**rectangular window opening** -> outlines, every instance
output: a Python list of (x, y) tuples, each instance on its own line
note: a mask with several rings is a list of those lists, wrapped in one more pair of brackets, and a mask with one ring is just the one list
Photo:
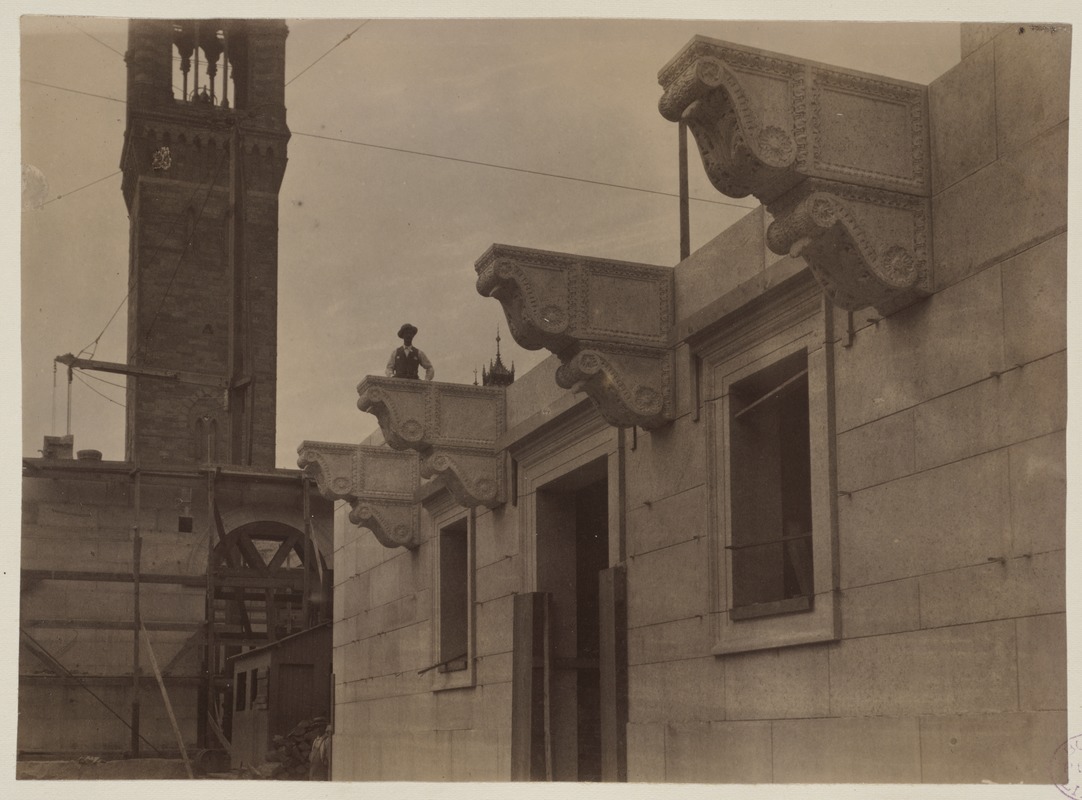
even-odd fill
[(439, 554), (439, 671), (446, 672), (465, 670), (467, 666), (469, 627), (468, 558), (468, 520), (463, 518), (439, 529)]
[(190, 516), (178, 516), (178, 531), (182, 533), (191, 533), (193, 530), (193, 518)]
[(807, 353), (802, 349), (729, 387), (731, 532), (732, 606), (729, 617), (735, 620), (811, 610), (813, 605), (811, 469)]

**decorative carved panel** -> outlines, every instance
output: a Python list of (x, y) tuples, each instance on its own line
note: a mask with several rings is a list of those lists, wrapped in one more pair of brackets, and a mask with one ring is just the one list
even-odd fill
[(345, 500), (351, 504), (350, 520), (356, 525), (369, 528), (384, 547), (415, 548), (420, 542), (419, 509), (414, 494), (419, 485), (419, 461), (416, 454), (369, 446), (305, 441), (298, 449), (298, 466), (315, 481), (322, 495), (331, 500)]
[(441, 476), (457, 502), (466, 507), (497, 506), (505, 502), (504, 455), (496, 450), (496, 441), (506, 428), (505, 396), (503, 387), (482, 387), (438, 382), (367, 376), (358, 387), (358, 408), (376, 416), (387, 444), (398, 450), (416, 450), (420, 455), (420, 474), (426, 478)]
[(932, 292), (929, 249), (930, 189), (927, 90), (921, 86), (697, 37), (658, 73), (664, 91), (658, 107), (667, 120), (684, 121), (694, 136), (710, 181), (720, 192), (732, 197), (756, 196), (776, 218), (767, 242), (775, 253), (803, 256), (830, 297), (841, 307), (853, 310), (873, 305), (886, 314)]
[(497, 244), (492, 246), (476, 263), (478, 293), (498, 299), (503, 306), (511, 333), (520, 346), (533, 350), (545, 348), (557, 355), (562, 363), (556, 377), (560, 387), (584, 391), (595, 403), (603, 417), (612, 425), (656, 428), (671, 422), (673, 411), (673, 358), (669, 343), (674, 314), (671, 268), (570, 255)]

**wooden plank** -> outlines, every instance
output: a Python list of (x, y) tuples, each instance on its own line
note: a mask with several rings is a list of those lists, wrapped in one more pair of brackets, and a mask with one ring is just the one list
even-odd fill
[(626, 568), (618, 566), (599, 572), (600, 681), (602, 770), (602, 780), (608, 782), (622, 782), (627, 780), (626, 737), (628, 714), (627, 626), (626, 619)]
[[(32, 619), (21, 621), (25, 627), (50, 628), (61, 628), (111, 630), (133, 630), (134, 626), (132, 620), (97, 620), (75, 619)], [(161, 631), (190, 631), (197, 630), (202, 626), (202, 621), (192, 622), (153, 621), (144, 623), (148, 630)]]
[(159, 669), (155, 655), (146, 628), (140, 625), (140, 630), (154, 674), (159, 686), (162, 698), (182, 756), (189, 779), (195, 779), (191, 766), (183, 740), (162, 675)]
[[(133, 572), (122, 572), (67, 570), (23, 569), (20, 574), (24, 582), (46, 580), (92, 582), (134, 582)], [(142, 583), (170, 584), (200, 588), (206, 587), (206, 579), (205, 575), (157, 573), (141, 573), (138, 580)]]
[(162, 671), (164, 676), (169, 676), (172, 671), (185, 655), (195, 646), (204, 644), (206, 639), (205, 623), (196, 631), (191, 634), (185, 641), (182, 646)]
[[(42, 673), (40, 674), (21, 674), (17, 680), (21, 686), (76, 686), (81, 684), (91, 686), (130, 686), (132, 682), (131, 674), (113, 675), (84, 675), (74, 676)], [(198, 686), (206, 681), (201, 675), (162, 675), (167, 686), (183, 687)], [(140, 687), (154, 687), (157, 681), (150, 675), (140, 675)]]
[(553, 657), (551, 643), (550, 596), (543, 593), (541, 600), (541, 648), (543, 655), (542, 669), (543, 675), (543, 698), (542, 702), (543, 716), (543, 735), (545, 780), (551, 782), (553, 778), (552, 731), (551, 715), (552, 671)]
[(232, 751), (231, 744), (224, 734), (220, 726), (211, 714), (208, 711), (207, 718), (208, 726), (226, 751), (228, 755), (232, 758)]

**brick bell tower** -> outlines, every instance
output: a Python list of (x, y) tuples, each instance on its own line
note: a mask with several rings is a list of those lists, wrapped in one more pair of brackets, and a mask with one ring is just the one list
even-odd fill
[(139, 463), (211, 463), (275, 467), (278, 194), (285, 168), (288, 138), (284, 101), (285, 22), (279, 20), (134, 20), (129, 23), (127, 62), (127, 120), (122, 158), (123, 192), (130, 218), (128, 362), (134, 369), (127, 389), (126, 458)]

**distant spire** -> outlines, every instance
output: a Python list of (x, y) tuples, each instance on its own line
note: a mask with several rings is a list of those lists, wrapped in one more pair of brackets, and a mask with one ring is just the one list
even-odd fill
[(514, 365), (509, 369), (503, 364), (500, 352), (500, 344), (501, 340), (499, 323), (497, 323), (496, 340), (496, 357), (494, 361), (490, 361), (489, 369), (482, 368), (482, 381), (484, 386), (507, 386), (514, 382)]
[(474, 374), (474, 380), (473, 385), (476, 386), (478, 385), (478, 372), (476, 368), (473, 370)]

